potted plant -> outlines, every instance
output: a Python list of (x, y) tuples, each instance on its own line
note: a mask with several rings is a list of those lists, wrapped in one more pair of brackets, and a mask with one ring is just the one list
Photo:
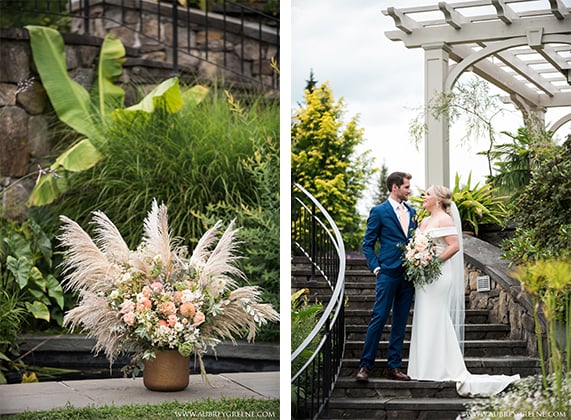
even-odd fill
[(280, 318), (271, 305), (259, 302), (261, 290), (254, 286), (237, 287), (236, 279), (244, 275), (234, 264), (237, 260), (235, 234), (232, 222), (217, 242), (217, 235), (221, 222), (206, 232), (190, 256), (178, 239), (172, 238), (169, 232), (166, 206), (153, 201), (152, 208), (145, 221), (143, 239), (136, 250), (129, 249), (118, 230), (102, 211), (94, 212), (93, 222), (95, 227), (93, 240), (75, 221), (61, 215), (63, 233), (58, 237), (64, 247), (64, 284), (66, 289), (79, 292), (79, 305), (67, 312), (63, 324), (72, 328), (79, 326), (96, 339), (95, 352), (103, 351), (111, 363), (121, 354), (134, 354), (134, 360), (143, 363), (143, 377), (145, 386), (151, 390), (172, 391), (185, 389), (188, 384), (188, 366), (190, 353), (197, 355), (203, 379), (207, 380), (201, 356), (209, 347), (214, 348), (223, 339), (235, 340), (235, 336), (247, 332), (248, 342), (255, 337), (257, 327), (269, 321), (276, 321)]

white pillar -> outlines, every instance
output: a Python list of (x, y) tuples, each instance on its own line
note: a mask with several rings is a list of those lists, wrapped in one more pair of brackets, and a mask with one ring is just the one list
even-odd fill
[[(449, 138), (449, 119), (447, 115), (443, 115), (436, 119), (431, 112), (427, 112), (425, 119), (426, 126), (425, 143), (425, 171), (426, 185), (438, 184), (450, 186)], [(449, 49), (445, 43), (423, 45), (425, 52), (425, 109), (429, 110), (429, 105), (434, 97), (438, 96), (444, 91), (445, 83), (449, 70)]]

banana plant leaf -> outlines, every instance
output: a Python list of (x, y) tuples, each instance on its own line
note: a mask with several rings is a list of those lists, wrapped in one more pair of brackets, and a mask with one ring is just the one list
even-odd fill
[(122, 42), (110, 34), (104, 39), (100, 53), (100, 58), (98, 63), (97, 82), (93, 87), (92, 96), (96, 100), (102, 120), (115, 109), (124, 107), (124, 103), (125, 91), (115, 83), (123, 71), (122, 65), (126, 61), (125, 56), (126, 52)]
[(34, 61), (44, 87), (52, 105), (60, 120), (88, 138), (97, 139), (102, 137), (99, 121), (95, 121), (93, 117), (95, 110), (89, 94), (85, 88), (71, 78), (67, 71), (66, 59), (63, 39), (58, 31), (50, 28), (31, 25), (26, 26), (30, 36), (30, 42)]
[(182, 96), (183, 100), (186, 105), (195, 106), (199, 104), (208, 96), (209, 90), (207, 87), (200, 85), (196, 85), (182, 92)]

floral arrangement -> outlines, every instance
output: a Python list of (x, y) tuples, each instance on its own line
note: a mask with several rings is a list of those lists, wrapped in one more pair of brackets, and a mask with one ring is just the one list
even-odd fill
[(247, 334), (248, 341), (254, 340), (257, 327), (269, 321), (277, 321), (280, 317), (270, 304), (259, 303), (261, 291), (257, 286), (238, 287), (235, 278), (244, 278), (244, 274), (233, 264), (237, 261), (235, 235), (232, 222), (216, 243), (221, 221), (205, 233), (189, 258), (186, 247), (180, 245), (180, 239), (171, 238), (168, 227), (166, 205), (159, 206), (155, 200), (144, 224), (143, 240), (136, 250), (130, 250), (115, 226), (103, 212), (95, 211), (93, 219), (95, 227), (93, 240), (75, 221), (61, 215), (63, 233), (58, 237), (65, 248), (63, 264), (66, 290), (79, 291), (79, 304), (65, 315), (63, 324), (73, 329), (80, 325), (87, 335), (96, 339), (95, 352), (103, 351), (112, 364), (119, 355), (134, 353), (141, 359), (153, 358), (155, 350), (177, 349), (184, 357), (194, 352), (200, 362), (201, 375), (206, 378), (201, 356), (209, 347), (214, 348), (222, 339), (228, 339), (235, 343), (235, 335)]
[(404, 251), (402, 257), (405, 270), (405, 276), (407, 280), (412, 282), (416, 286), (422, 286), (432, 283), (441, 273), (441, 261), (436, 254), (436, 246), (431, 236), (415, 229), (409, 241), (406, 245), (400, 245)]

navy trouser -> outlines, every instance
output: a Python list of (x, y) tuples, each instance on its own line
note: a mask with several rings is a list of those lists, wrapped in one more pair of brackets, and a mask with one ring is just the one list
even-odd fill
[(365, 366), (371, 369), (374, 365), (380, 339), (385, 325), (392, 307), (392, 321), (388, 351), (388, 368), (400, 368), (402, 363), (402, 350), (406, 327), (407, 322), (414, 292), (414, 287), (412, 283), (405, 280), (402, 274), (395, 277), (391, 277), (381, 272), (376, 279), (376, 296), (372, 314), (367, 331), (366, 337), (360, 362), (360, 366)]

